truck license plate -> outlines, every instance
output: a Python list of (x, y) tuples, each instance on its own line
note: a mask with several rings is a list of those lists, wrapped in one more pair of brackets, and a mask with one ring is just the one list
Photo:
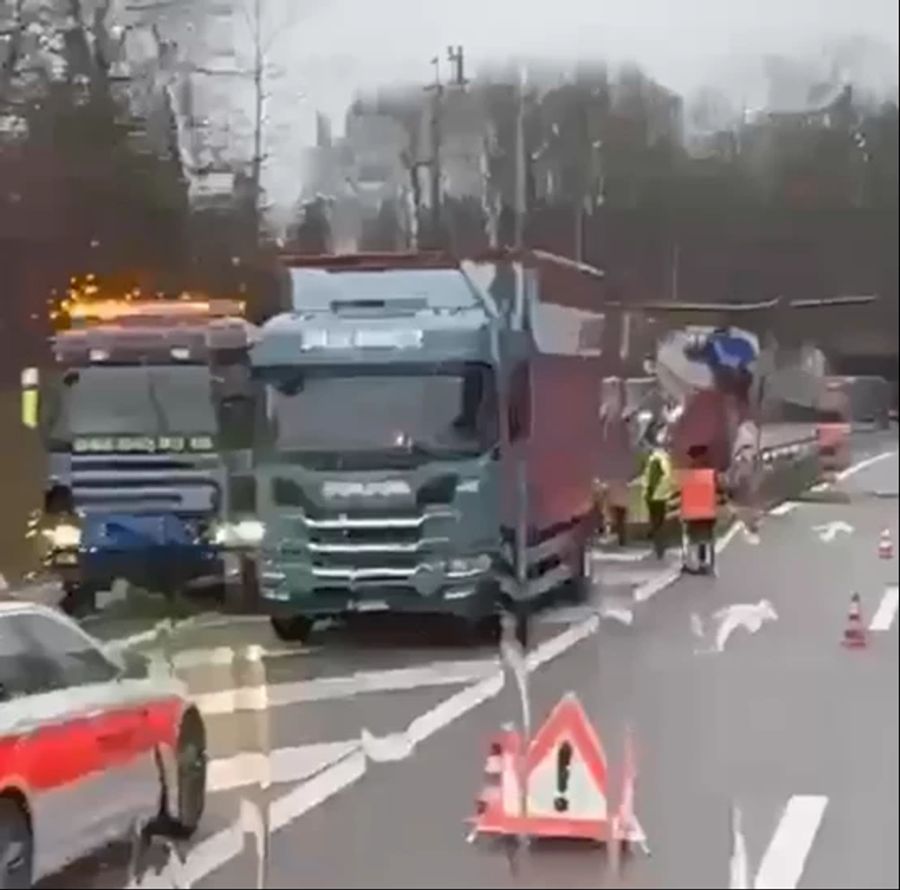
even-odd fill
[(387, 602), (380, 600), (364, 600), (355, 602), (355, 610), (359, 612), (374, 612), (385, 611), (389, 609)]

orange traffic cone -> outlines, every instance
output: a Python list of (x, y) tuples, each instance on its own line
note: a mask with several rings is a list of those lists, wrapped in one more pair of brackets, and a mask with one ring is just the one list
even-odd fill
[(878, 552), (879, 558), (888, 560), (893, 558), (893, 546), (891, 533), (889, 529), (884, 529), (881, 534), (879, 539)]
[(844, 632), (843, 644), (847, 647), (852, 648), (861, 648), (865, 647), (867, 642), (865, 629), (862, 623), (860, 597), (858, 593), (854, 593), (851, 598), (850, 606), (848, 616), (847, 625)]

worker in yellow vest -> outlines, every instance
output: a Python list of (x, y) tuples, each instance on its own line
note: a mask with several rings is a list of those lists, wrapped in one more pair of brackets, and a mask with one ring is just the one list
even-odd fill
[(708, 448), (703, 445), (694, 445), (688, 451), (690, 466), (679, 473), (680, 514), (683, 532), (684, 569), (690, 573), (715, 574), (715, 524), (717, 516), (717, 488), (715, 471), (710, 465)]
[(666, 550), (665, 533), (666, 516), (672, 493), (672, 468), (671, 461), (666, 445), (666, 435), (661, 430), (651, 434), (654, 445), (645, 466), (642, 478), (643, 495), (648, 515), (649, 531), (655, 553), (658, 559), (663, 559)]

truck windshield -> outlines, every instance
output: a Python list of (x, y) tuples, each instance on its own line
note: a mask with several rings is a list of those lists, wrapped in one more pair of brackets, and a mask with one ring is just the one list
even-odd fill
[(203, 366), (107, 366), (84, 368), (68, 372), (55, 394), (48, 421), (50, 440), (69, 443), (74, 437), (121, 435), (213, 435), (217, 428), (209, 369)]
[(271, 369), (262, 375), (266, 383), (269, 443), (278, 451), (301, 452), (310, 458), (375, 452), (450, 459), (478, 455), (493, 447), (497, 438), (497, 414), (492, 371), (486, 366), (472, 363), (433, 368), (417, 367), (400, 369), (358, 368)]

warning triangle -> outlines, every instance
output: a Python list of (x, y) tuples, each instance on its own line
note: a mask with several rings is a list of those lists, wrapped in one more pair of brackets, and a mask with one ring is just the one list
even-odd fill
[(590, 835), (600, 832), (608, 820), (607, 785), (607, 761), (601, 743), (577, 697), (572, 692), (562, 699), (536, 734), (528, 751), (526, 764), (527, 784), (527, 819), (561, 823), (560, 830), (582, 822)]

